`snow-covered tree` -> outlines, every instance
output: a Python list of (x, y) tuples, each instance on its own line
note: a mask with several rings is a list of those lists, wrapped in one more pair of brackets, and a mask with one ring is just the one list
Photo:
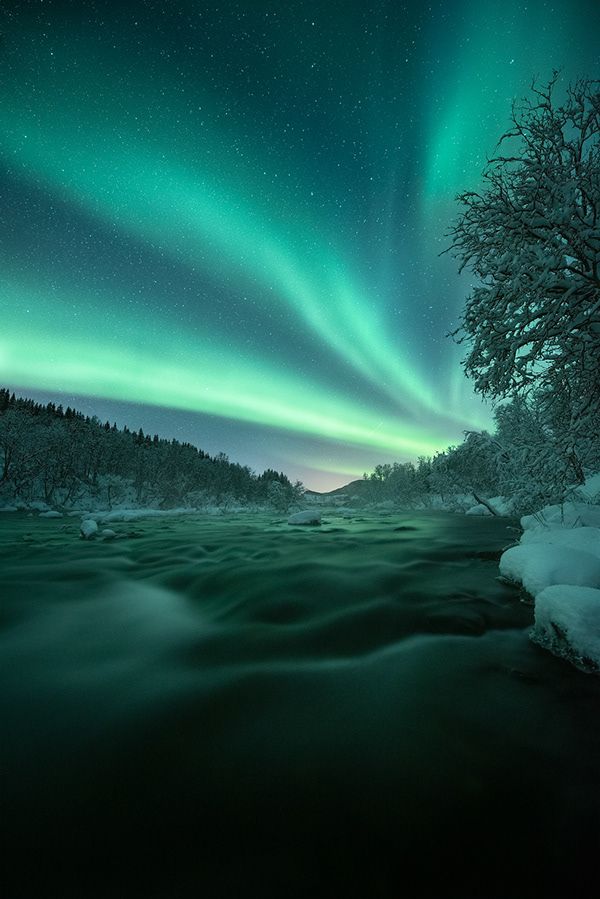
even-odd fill
[(472, 494), (478, 503), (482, 498), (492, 496), (498, 492), (498, 477), (496, 452), (489, 434), (484, 432), (466, 432), (464, 441), (456, 447), (450, 447), (446, 454), (446, 463), (447, 475), (456, 488)]
[(458, 334), (470, 347), (463, 365), (478, 391), (493, 398), (533, 394), (548, 407), (560, 402), (563, 420), (563, 455), (571, 458), (579, 481), (582, 473), (575, 446), (580, 439), (598, 438), (600, 427), (600, 82), (583, 79), (568, 87), (562, 104), (557, 101), (557, 73), (545, 87), (532, 86), (532, 97), (512, 106), (512, 127), (500, 139), (497, 155), (487, 163), (482, 190), (460, 195), (461, 213), (451, 232), (452, 249), (462, 265), (474, 272), (477, 282), (468, 299)]
[(498, 493), (510, 498), (513, 510), (519, 514), (530, 513), (547, 504), (559, 502), (567, 496), (571, 483), (575, 481), (575, 473), (568, 460), (561, 451), (561, 440), (557, 438), (545, 411), (538, 405), (518, 397), (511, 402), (499, 405), (495, 411), (496, 433), (489, 438), (491, 447), (495, 451), (498, 476)]
[[(277, 506), (286, 507), (300, 501), (304, 488), (300, 482), (292, 484), (284, 473), (269, 470), (258, 476), (248, 467), (232, 462), (223, 454), (212, 457), (188, 443), (152, 437), (141, 429), (136, 432), (85, 416), (69, 407), (66, 411), (52, 403), (44, 405), (11, 394), (6, 388), (0, 388), (0, 501), (42, 502), (68, 508), (76, 502), (98, 503), (109, 507), (126, 500), (166, 508), (182, 505), (219, 504), (223, 509), (234, 503), (272, 503), (275, 492)], [(269, 487), (274, 481), (278, 486), (269, 494)]]

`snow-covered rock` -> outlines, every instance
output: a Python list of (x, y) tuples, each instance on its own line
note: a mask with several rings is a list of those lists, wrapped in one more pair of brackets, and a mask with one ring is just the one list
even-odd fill
[(38, 517), (45, 518), (63, 518), (63, 513), (53, 510), (49, 510), (51, 511), (40, 512)]
[(582, 670), (588, 672), (600, 672), (600, 589), (560, 585), (555, 585), (547, 588), (537, 595), (535, 607), (535, 625), (531, 635), (532, 640), (553, 653), (566, 659)]
[(465, 514), (471, 516), (491, 516), (492, 514), (488, 508), (481, 504), (476, 505), (472, 506), (466, 510)]
[(109, 528), (106, 528), (101, 531), (101, 536), (106, 540), (114, 539), (117, 535), (115, 531)]
[(534, 597), (547, 587), (561, 584), (592, 587), (600, 586), (600, 558), (588, 552), (557, 544), (537, 543), (531, 543), (510, 548), (502, 556), (500, 562), (500, 572), (502, 576), (522, 585), (527, 592)]
[(98, 534), (98, 525), (96, 521), (92, 519), (85, 519), (81, 522), (80, 531), (80, 535), (82, 539), (90, 539), (94, 537)]
[(520, 521), (524, 531), (519, 544), (503, 553), (500, 562), (500, 574), (521, 585), (535, 598), (535, 625), (530, 636), (533, 641), (557, 655), (566, 659), (582, 670), (600, 672), (600, 506), (577, 502), (569, 502), (562, 505), (548, 506), (533, 515), (524, 516)]
[(489, 503), (499, 516), (511, 516), (513, 514), (513, 499), (500, 495), (489, 498)]
[[(510, 500), (502, 496), (496, 496), (486, 500), (498, 516), (508, 516), (512, 514), (511, 508), (512, 504)], [(471, 505), (465, 510), (465, 514), (470, 515), (489, 515), (494, 514), (486, 506), (481, 503), (475, 505)]]
[(600, 558), (600, 528), (590, 527), (564, 528), (554, 526), (547, 528), (536, 528), (525, 531), (521, 538), (520, 545), (542, 544), (553, 546), (560, 546), (587, 552)]
[(167, 518), (183, 516), (193, 514), (196, 510), (188, 508), (178, 508), (166, 510), (162, 510), (147, 508), (139, 509), (122, 509), (110, 511), (91, 513), (94, 520), (105, 523), (114, 522), (124, 522), (133, 521), (146, 518)]
[(321, 525), (321, 517), (320, 512), (313, 510), (305, 510), (292, 514), (288, 519), (288, 524), (293, 525)]

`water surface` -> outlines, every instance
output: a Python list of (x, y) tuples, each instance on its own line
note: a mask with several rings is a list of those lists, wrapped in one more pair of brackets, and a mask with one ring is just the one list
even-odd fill
[(17, 514), (0, 516), (2, 607), (1, 651), (3, 756), (2, 817), (9, 897), (306, 897), (473, 897), (582, 896), (595, 870), (600, 838), (600, 683), (543, 652), (527, 640), (533, 612), (516, 591), (497, 580), (498, 553), (515, 539), (517, 522), (421, 513), (346, 520), (330, 515), (322, 528), (292, 528), (275, 515), (201, 516), (113, 524), (118, 540), (79, 541), (77, 519), (44, 520)]

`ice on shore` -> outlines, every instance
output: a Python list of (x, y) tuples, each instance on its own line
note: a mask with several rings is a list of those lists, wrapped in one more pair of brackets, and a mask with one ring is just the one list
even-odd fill
[(51, 511), (40, 512), (38, 517), (51, 519), (54, 518), (63, 518), (63, 513), (53, 510), (49, 510)]

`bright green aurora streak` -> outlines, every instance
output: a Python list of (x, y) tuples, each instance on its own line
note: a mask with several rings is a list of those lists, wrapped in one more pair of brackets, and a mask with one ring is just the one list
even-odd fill
[[(357, 286), (347, 269), (323, 240), (307, 242), (306, 235), (313, 236), (315, 226), (307, 223), (291, 232), (285, 222), (273, 220), (273, 208), (281, 207), (281, 198), (266, 197), (252, 208), (246, 198), (252, 192), (247, 178), (233, 191), (232, 186), (239, 177), (235, 172), (224, 173), (225, 162), (219, 149), (223, 143), (202, 130), (203, 153), (209, 158), (219, 158), (218, 170), (194, 170), (142, 145), (134, 135), (127, 135), (128, 117), (118, 125), (119, 143), (110, 138), (115, 128), (114, 115), (110, 130), (102, 125), (103, 116), (81, 121), (94, 85), (69, 80), (55, 87), (59, 97), (71, 93), (71, 100), (57, 117), (57, 103), (40, 96), (38, 105), (25, 111), (18, 102), (5, 106), (1, 122), (5, 149), (47, 182), (48, 187), (141, 240), (157, 243), (188, 265), (205, 265), (215, 272), (226, 265), (260, 286), (262, 305), (285, 302), (303, 325), (310, 327), (321, 341), (376, 385), (413, 405), (441, 413), (431, 390), (402, 356), (398, 340), (386, 334), (376, 310), (366, 304), (367, 290)], [(160, 145), (167, 144), (166, 134), (174, 131), (176, 123), (168, 121)], [(62, 148), (68, 148), (69, 166), (66, 170)], [(248, 175), (261, 167), (256, 163)]]
[[(9, 32), (0, 118), (0, 154), (9, 180), (69, 212), (53, 218), (54, 230), (71, 228), (69, 215), (90, 223), (85, 249), (94, 260), (94, 242), (107, 232), (133, 259), (145, 255), (175, 274), (172, 292), (159, 289), (145, 306), (137, 279), (147, 276), (140, 261), (121, 285), (110, 271), (88, 286), (82, 264), (77, 278), (36, 246), (34, 221), (27, 272), (4, 250), (0, 376), (3, 383), (193, 411), (296, 433), (313, 440), (358, 448), (339, 470), (357, 472), (377, 461), (417, 457), (458, 440), (463, 428), (487, 426), (491, 414), (475, 399), (459, 365), (460, 351), (444, 336), (456, 323), (467, 285), (456, 277), (452, 260), (439, 258), (457, 190), (472, 187), (508, 118), (512, 98), (525, 93), (532, 76), (562, 65), (568, 79), (597, 54), (573, 4), (558, 0), (559, 14), (540, 26), (546, 5), (460, 1), (449, 20), (446, 8), (378, 4), (377, 11), (335, 2), (307, 16), (280, 7), (272, 16), (244, 2), (223, 12), (224, 21), (202, 17), (203, 5), (172, 4), (159, 25), (122, 7), (120, 21), (104, 32), (95, 20), (58, 14), (43, 30), (34, 18)], [(255, 36), (274, 29), (257, 56)], [(183, 44), (178, 33), (183, 20), (194, 36)], [(190, 278), (200, 288), (180, 302)], [(314, 466), (333, 472), (339, 467), (326, 459)]]
[[(70, 298), (62, 292), (60, 298), (53, 298), (53, 316), (56, 332), (49, 335), (38, 310), (44, 310), (43, 296), (36, 296), (34, 288), (28, 288), (23, 296), (16, 288), (3, 291), (2, 305), (10, 320), (17, 320), (20, 311), (30, 306), (27, 335), (9, 332), (0, 338), (0, 366), (21, 383), (33, 377), (33, 382), (59, 391), (66, 381), (78, 392), (210, 413), (321, 436), (336, 442), (346, 442), (373, 449), (415, 454), (435, 451), (435, 447), (418, 432), (411, 434), (408, 429), (390, 426), (382, 430), (376, 417), (349, 402), (342, 396), (335, 397), (325, 386), (269, 367), (264, 360), (256, 360), (213, 342), (201, 346), (197, 339), (181, 334), (169, 338), (122, 314), (120, 324), (126, 337), (122, 344), (103, 344), (99, 336), (103, 327), (103, 313), (92, 308), (77, 327), (69, 326), (69, 312), (81, 298)], [(96, 336), (93, 342), (86, 338), (90, 333)], [(69, 328), (68, 338), (60, 337)]]

